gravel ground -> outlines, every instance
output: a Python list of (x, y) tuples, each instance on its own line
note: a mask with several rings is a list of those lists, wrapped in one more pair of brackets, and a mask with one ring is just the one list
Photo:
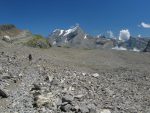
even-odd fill
[[(89, 50), (81, 49), (61, 48), (39, 49), (32, 48), (15, 45), (11, 45), (5, 48), (1, 47), (0, 50), (0, 90), (2, 90), (0, 93), (0, 113), (64, 113), (62, 112), (71, 113), (150, 113), (150, 54), (147, 53), (120, 51), (101, 49)], [(32, 54), (32, 61), (29, 61), (28, 56), (30, 54)], [(2, 92), (8, 96), (6, 97), (2, 96)]]

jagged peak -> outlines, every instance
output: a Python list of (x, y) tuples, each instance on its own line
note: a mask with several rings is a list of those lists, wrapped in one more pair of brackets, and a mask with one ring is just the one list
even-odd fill
[(79, 24), (75, 24), (77, 25), (71, 27), (68, 29), (55, 29), (52, 33), (52, 34), (56, 34), (56, 33), (60, 35), (58, 36), (63, 36), (61, 35), (65, 36), (69, 35), (71, 33), (78, 31), (84, 32), (82, 29)]
[(71, 29), (65, 30), (65, 32), (64, 36), (66, 36), (71, 33), (81, 29), (79, 25), (76, 25), (76, 26), (69, 28)]

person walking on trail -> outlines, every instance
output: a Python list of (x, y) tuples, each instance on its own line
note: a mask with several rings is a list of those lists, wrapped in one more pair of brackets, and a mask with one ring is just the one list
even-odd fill
[(31, 60), (32, 62), (32, 55), (30, 53), (28, 57), (30, 62)]

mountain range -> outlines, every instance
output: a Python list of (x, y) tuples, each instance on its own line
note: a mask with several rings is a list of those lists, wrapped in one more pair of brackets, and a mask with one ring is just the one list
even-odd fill
[(149, 38), (135, 37), (130, 36), (130, 38), (129, 39), (125, 41), (113, 38), (110, 38), (106, 36), (93, 36), (87, 33), (78, 25), (76, 26), (66, 30), (62, 29), (57, 29), (52, 32), (49, 36), (48, 39), (51, 44), (51, 45), (61, 47), (71, 47), (88, 48), (115, 48), (119, 49), (124, 48), (126, 49), (124, 50), (143, 51), (147, 45), (148, 41), (150, 40)]
[(68, 47), (73, 47), (90, 48), (100, 48), (98, 47), (110, 48), (114, 46), (115, 45), (115, 41), (114, 39), (110, 39), (102, 36), (100, 38), (99, 36), (95, 37), (91, 35), (90, 35), (84, 31), (81, 27), (77, 25), (77, 26), (74, 27), (67, 30), (63, 30), (59, 29), (54, 30), (49, 36), (49, 42), (54, 46), (65, 47), (63, 46)]
[(33, 47), (47, 47), (45, 48), (52, 46), (57, 47), (76, 48), (95, 49), (103, 48), (121, 50), (139, 51), (143, 51), (147, 52), (149, 51), (150, 41), (149, 43), (150, 38), (138, 37), (134, 37), (130, 36), (128, 40), (121, 40), (118, 38), (110, 38), (106, 35), (103, 35), (93, 36), (88, 33), (87, 33), (78, 25), (75, 26), (66, 30), (64, 29), (56, 29), (52, 32), (50, 34), (47, 39), (43, 39), (42, 36), (37, 35), (33, 35), (30, 31), (26, 30), (22, 30), (18, 29), (15, 25), (10, 24), (6, 24), (4, 25), (0, 25), (0, 39), (4, 41), (0, 41), (0, 45), (6, 45), (5, 42), (14, 43), (19, 44), (19, 43), (23, 44), (27, 42), (27, 44)]

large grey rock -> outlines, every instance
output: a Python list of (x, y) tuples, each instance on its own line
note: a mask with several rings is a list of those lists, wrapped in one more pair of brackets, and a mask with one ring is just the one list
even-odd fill
[(62, 103), (66, 102), (70, 104), (71, 104), (74, 99), (73, 96), (69, 95), (66, 95), (62, 97)]
[(7, 98), (8, 96), (5, 91), (4, 91), (0, 89), (0, 96), (3, 98)]
[(72, 110), (73, 108), (73, 106), (69, 104), (65, 104), (67, 105), (61, 105), (60, 110), (64, 112), (68, 112)]
[(89, 113), (90, 111), (87, 105), (83, 104), (81, 104), (79, 110), (80, 108), (81, 113)]
[(99, 113), (110, 113), (112, 112), (108, 109), (102, 109), (102, 111), (101, 109)]
[(11, 79), (13, 77), (11, 75), (7, 73), (3, 73), (2, 75), (2, 79)]
[(50, 93), (39, 95), (37, 96), (34, 103), (36, 106), (37, 107), (47, 106), (52, 107), (56, 107), (56, 103), (55, 102), (56, 100), (53, 94), (50, 92)]
[(11, 42), (11, 38), (9, 36), (5, 35), (6, 36), (3, 36), (2, 40), (6, 42), (10, 42), (9, 43)]
[(33, 84), (33, 89), (32, 87), (31, 91), (36, 90), (41, 90), (40, 86), (36, 84)]

